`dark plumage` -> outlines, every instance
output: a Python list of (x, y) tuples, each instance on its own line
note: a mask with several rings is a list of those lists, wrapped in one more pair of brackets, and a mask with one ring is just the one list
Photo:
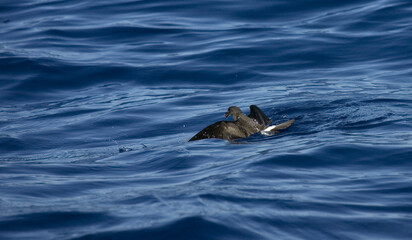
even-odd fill
[[(225, 114), (226, 118), (231, 115), (235, 121), (220, 121), (215, 123), (208, 126), (192, 137), (189, 141), (192, 141), (210, 138), (216, 138), (223, 139), (231, 141), (231, 140), (245, 138), (253, 134), (261, 131), (265, 129), (272, 121), (255, 105), (250, 105), (250, 113), (248, 117), (236, 106), (231, 106)], [(291, 120), (282, 124), (282, 128), (273, 127), (270, 131), (276, 132), (276, 130), (283, 129), (288, 127), (294, 122)]]
[(255, 105), (251, 105), (250, 108), (250, 113), (248, 116), (248, 117), (256, 120), (259, 124), (264, 125), (269, 125), (272, 121), (264, 114), (262, 110)]

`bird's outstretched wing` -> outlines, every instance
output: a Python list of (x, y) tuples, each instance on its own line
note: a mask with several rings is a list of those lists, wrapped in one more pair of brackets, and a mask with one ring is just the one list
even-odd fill
[(230, 140), (242, 138), (247, 137), (247, 135), (234, 123), (236, 122), (226, 121), (220, 121), (210, 125), (203, 129), (190, 139), (189, 141), (193, 141), (198, 140), (210, 138), (217, 138), (221, 139)]
[(265, 129), (264, 130), (264, 131), (269, 132), (269, 131), (277, 133), (278, 130), (283, 130), (289, 127), (293, 124), (295, 120), (293, 119), (290, 120), (286, 122), (281, 123), (281, 124), (270, 126)]

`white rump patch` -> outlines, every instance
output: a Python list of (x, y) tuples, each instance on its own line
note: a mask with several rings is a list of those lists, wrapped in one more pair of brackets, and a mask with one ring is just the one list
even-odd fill
[(278, 125), (271, 125), (273, 126), (269, 126), (262, 131), (270, 131), (276, 127)]
[(271, 125), (273, 126), (269, 126), (260, 132), (262, 133), (260, 134), (267, 135), (273, 135), (274, 133), (270, 131), (276, 127), (276, 125)]

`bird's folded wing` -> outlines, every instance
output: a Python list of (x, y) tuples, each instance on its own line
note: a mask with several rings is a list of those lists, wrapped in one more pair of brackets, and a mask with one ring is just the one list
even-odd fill
[(263, 112), (260, 108), (255, 105), (251, 105), (250, 108), (250, 113), (248, 117), (251, 118), (255, 119), (260, 125), (264, 125), (265, 126), (270, 124), (271, 122), (271, 121)]

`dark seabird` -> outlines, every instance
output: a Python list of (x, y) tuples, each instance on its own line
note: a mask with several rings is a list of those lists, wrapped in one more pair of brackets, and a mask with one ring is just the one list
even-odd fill
[(281, 124), (272, 126), (268, 126), (272, 121), (264, 114), (262, 110), (255, 105), (250, 105), (250, 113), (247, 117), (238, 106), (231, 106), (225, 114), (226, 118), (231, 115), (235, 121), (220, 121), (208, 126), (192, 137), (189, 141), (192, 141), (210, 138), (215, 138), (224, 139), (229, 141), (237, 139), (245, 138), (253, 134), (261, 131), (265, 132), (276, 133), (280, 130), (288, 128), (294, 121), (294, 118), (288, 121)]

